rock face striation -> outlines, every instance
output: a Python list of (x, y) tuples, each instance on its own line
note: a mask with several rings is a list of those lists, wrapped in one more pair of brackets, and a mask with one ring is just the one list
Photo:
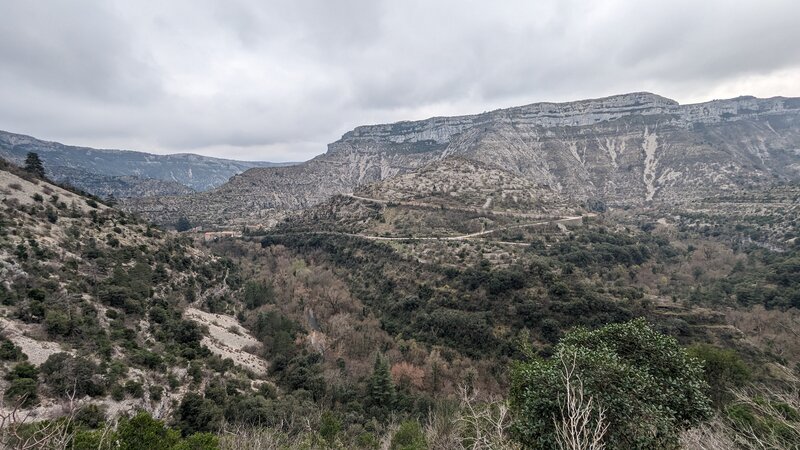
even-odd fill
[(729, 191), (786, 180), (800, 180), (800, 98), (763, 98), (745, 97), (686, 105), (649, 93), (636, 93), (565, 103), (541, 103), (466, 116), (433, 118), (420, 121), (358, 127), (330, 145), (326, 153), (302, 164), (286, 168), (254, 168), (232, 178), (229, 182), (210, 192), (181, 197), (146, 199), (129, 204), (130, 208), (156, 221), (169, 222), (184, 214), (199, 223), (224, 224), (235, 218), (241, 222), (258, 223), (277, 211), (305, 208), (338, 193), (351, 192), (358, 186), (404, 174), (446, 157), (458, 157), (489, 164), (540, 186), (547, 186), (565, 199), (576, 202), (601, 201), (609, 205), (643, 206), (651, 203), (686, 201), (722, 191)]
[(226, 182), (232, 176), (254, 167), (267, 167), (285, 165), (275, 163), (238, 161), (207, 157), (193, 154), (156, 155), (142, 152), (117, 150), (101, 150), (92, 148), (71, 146), (39, 140), (28, 136), (0, 131), (0, 157), (19, 165), (23, 163), (28, 152), (37, 152), (45, 164), (49, 177), (57, 181), (71, 184), (95, 195), (123, 197), (146, 195), (173, 195), (212, 189)]

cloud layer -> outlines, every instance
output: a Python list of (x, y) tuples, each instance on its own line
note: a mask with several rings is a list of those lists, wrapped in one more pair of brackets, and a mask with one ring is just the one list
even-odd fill
[(646, 90), (686, 103), (741, 95), (800, 96), (800, 29), (796, 24), (800, 6), (795, 0), (729, 1), (558, 0), (478, 1), (332, 1), (190, 0), (71, 0), (4, 0), (0, 12), (0, 129), (78, 145), (137, 149), (159, 153), (192, 152), (231, 158), (281, 161), (306, 159), (325, 151), (325, 145), (357, 125), (452, 114), (464, 114), (539, 101), (564, 101)]

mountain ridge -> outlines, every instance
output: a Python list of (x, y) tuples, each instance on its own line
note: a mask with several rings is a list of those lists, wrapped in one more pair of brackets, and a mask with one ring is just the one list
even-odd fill
[[(118, 197), (126, 196), (124, 191), (115, 191), (106, 185), (95, 186), (93, 177), (134, 177), (178, 183), (194, 191), (202, 191), (214, 188), (224, 183), (233, 175), (253, 167), (263, 167), (289, 165), (293, 163), (276, 163), (252, 161), (240, 161), (209, 157), (188, 153), (161, 155), (131, 150), (99, 149), (68, 145), (57, 142), (40, 140), (30, 136), (0, 130), (0, 157), (21, 165), (28, 151), (37, 153), (43, 161), (49, 176), (55, 180), (75, 185), (93, 194), (101, 195), (111, 193)], [(158, 183), (149, 182), (150, 186), (140, 188), (128, 189), (127, 192), (141, 190), (156, 196), (181, 192), (173, 186), (165, 185), (154, 193), (151, 186)], [(130, 185), (133, 180), (116, 180)]]
[(479, 114), (357, 127), (329, 145), (326, 153), (291, 168), (255, 168), (238, 175), (212, 192), (181, 197), (144, 199), (129, 205), (130, 209), (162, 223), (174, 221), (178, 215), (194, 216), (196, 223), (225, 224), (234, 215), (241, 222), (260, 223), (283, 211), (312, 206), (335, 194), (352, 192), (356, 187), (411, 172), (431, 162), (453, 156), (489, 163), (536, 183), (548, 185), (571, 202), (601, 201), (619, 206), (644, 206), (651, 202), (687, 201), (717, 192), (800, 178), (800, 99), (779, 97), (764, 99), (745, 97), (686, 105), (649, 93), (635, 93), (567, 103), (537, 103)]

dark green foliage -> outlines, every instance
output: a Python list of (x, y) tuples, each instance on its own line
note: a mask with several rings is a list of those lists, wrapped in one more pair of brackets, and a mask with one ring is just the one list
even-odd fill
[(676, 445), (679, 431), (695, 425), (711, 416), (710, 402), (705, 393), (707, 386), (703, 380), (702, 363), (688, 356), (674, 339), (660, 334), (648, 326), (644, 320), (638, 319), (629, 323), (609, 325), (595, 331), (580, 329), (567, 333), (556, 348), (554, 356), (547, 360), (537, 359), (515, 365), (512, 371), (511, 406), (517, 420), (514, 427), (515, 434), (522, 443), (531, 448), (557, 449), (553, 419), (561, 416), (561, 400), (565, 394), (563, 377), (564, 365), (575, 366), (575, 375), (582, 381), (585, 395), (592, 398), (597, 406), (604, 408), (609, 426), (605, 441), (610, 448), (640, 449), (671, 448)]
[(125, 396), (125, 390), (123, 386), (118, 384), (114, 384), (109, 388), (109, 392), (113, 400), (120, 401), (124, 400)]
[(785, 398), (777, 397), (768, 392), (761, 392), (743, 401), (737, 401), (726, 407), (723, 418), (727, 420), (732, 428), (738, 430), (747, 430), (741, 437), (741, 441), (751, 445), (747, 448), (796, 449), (800, 440), (800, 409), (796, 407), (797, 401), (793, 392), (789, 397), (793, 404), (786, 403)]
[(341, 431), (342, 425), (341, 421), (334, 413), (327, 411), (322, 414), (319, 430), (320, 436), (328, 443), (333, 445)]
[(709, 387), (709, 395), (716, 406), (721, 406), (732, 400), (730, 389), (743, 387), (752, 377), (752, 372), (735, 351), (728, 349), (724, 349), (705, 344), (692, 345), (688, 350), (689, 355), (703, 362), (705, 379)]
[(24, 407), (33, 406), (38, 402), (37, 389), (38, 384), (36, 380), (29, 378), (16, 378), (11, 381), (9, 386), (5, 392), (5, 397), (12, 402), (18, 403), (20, 406)]
[(272, 285), (268, 283), (262, 283), (253, 281), (249, 281), (245, 283), (243, 298), (245, 306), (249, 309), (253, 309), (266, 304), (274, 302), (274, 291)]
[(392, 438), (389, 448), (391, 450), (427, 450), (428, 448), (422, 428), (418, 422), (414, 420), (409, 420), (402, 423)]
[(282, 357), (278, 357), (273, 360), (274, 365), (273, 370), (279, 377), (279, 381), (286, 385), (291, 391), (302, 391), (308, 394), (316, 400), (324, 398), (326, 391), (326, 384), (322, 374), (321, 358), (319, 354), (304, 351), (287, 361)]
[(695, 303), (704, 304), (739, 306), (748, 307), (761, 304), (768, 309), (777, 309), (800, 308), (800, 248), (795, 247), (779, 253), (759, 248), (745, 250), (749, 258), (746, 263), (739, 262), (727, 276), (698, 284), (678, 287), (679, 293), (686, 289), (685, 295)]
[(41, 179), (46, 179), (45, 169), (43, 164), (38, 154), (34, 152), (29, 152), (26, 157), (24, 164), (24, 170), (34, 176)]
[(178, 220), (175, 225), (176, 231), (181, 232), (187, 231), (191, 229), (192, 225), (187, 218), (182, 216)]
[(161, 421), (152, 418), (149, 414), (142, 412), (131, 418), (121, 420), (115, 434), (120, 450), (139, 450), (143, 449), (156, 450), (181, 450), (185, 449), (198, 450), (212, 450), (218, 448), (218, 439), (212, 435), (204, 434), (193, 435), (183, 439), (178, 431), (169, 428)]
[(185, 437), (195, 433), (216, 431), (220, 426), (222, 419), (222, 409), (212, 400), (204, 398), (194, 393), (189, 393), (184, 396), (181, 402), (176, 415), (177, 421), (176, 425)]
[(9, 387), (5, 390), (5, 397), (11, 401), (15, 402), (24, 407), (32, 406), (38, 402), (38, 398), (37, 394), (39, 370), (34, 366), (27, 362), (20, 362), (13, 367), (12, 370), (7, 373), (5, 377), (10, 383)]
[(45, 312), (44, 325), (46, 330), (50, 336), (67, 336), (71, 334), (75, 325), (68, 314), (59, 310), (53, 309)]
[(162, 386), (152, 385), (149, 389), (149, 399), (152, 401), (157, 402), (161, 400), (163, 395), (164, 389)]
[(126, 393), (133, 398), (143, 398), (144, 394), (144, 390), (141, 382), (136, 381), (132, 380), (129, 380), (125, 382), (124, 388)]
[(48, 207), (45, 209), (45, 213), (47, 220), (51, 223), (56, 223), (58, 219), (58, 215), (56, 211), (50, 206), (46, 206)]
[(5, 338), (0, 337), (0, 361), (22, 361), (27, 359), (27, 355), (23, 353), (21, 348), (17, 346), (11, 341)]
[(280, 357), (286, 360), (290, 359), (294, 354), (295, 350), (294, 341), (296, 334), (302, 330), (301, 326), (283, 315), (275, 311), (259, 312), (254, 324), (250, 328), (256, 338), (263, 342), (267, 359), (272, 359), (276, 357)]
[(78, 398), (88, 395), (93, 397), (103, 395), (105, 390), (98, 366), (93, 361), (81, 356), (73, 356), (67, 353), (57, 353), (50, 356), (41, 366), (41, 372), (43, 383), (54, 396), (61, 397), (67, 397), (73, 394)]
[(95, 404), (87, 404), (78, 409), (75, 415), (75, 422), (81, 426), (92, 429), (96, 429), (103, 426), (106, 420), (106, 413), (104, 408)]
[(387, 413), (393, 409), (395, 398), (395, 390), (389, 369), (388, 362), (378, 354), (375, 360), (373, 372), (369, 380), (368, 387), (368, 402), (371, 407), (380, 412)]
[(27, 362), (20, 362), (13, 367), (11, 371), (4, 377), (8, 380), (12, 380), (16, 379), (21, 378), (37, 379), (39, 374), (39, 370), (33, 365)]

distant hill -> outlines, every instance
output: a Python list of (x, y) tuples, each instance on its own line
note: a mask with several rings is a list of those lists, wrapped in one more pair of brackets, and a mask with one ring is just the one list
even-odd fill
[[(35, 152), (40, 155), (51, 179), (74, 185), (91, 193), (102, 196), (113, 193), (117, 197), (135, 197), (145, 195), (172, 195), (212, 189), (226, 182), (232, 176), (254, 167), (269, 167), (289, 165), (293, 163), (279, 163), (248, 161), (239, 161), (208, 157), (192, 154), (158, 155), (135, 151), (98, 149), (65, 145), (60, 143), (44, 141), (28, 136), (0, 131), (0, 157), (20, 165), (28, 152)], [(115, 177), (128, 177), (114, 181)], [(156, 183), (147, 179), (165, 182)], [(180, 188), (178, 184), (190, 189)]]

